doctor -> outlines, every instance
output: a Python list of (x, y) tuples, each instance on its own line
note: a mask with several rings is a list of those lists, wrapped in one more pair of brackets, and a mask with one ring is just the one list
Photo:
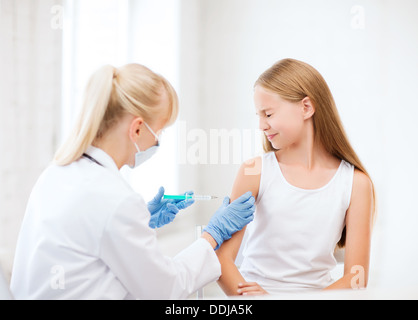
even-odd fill
[(160, 227), (172, 221), (178, 211), (192, 205), (191, 201), (178, 202), (162, 200), (163, 188), (148, 205), (124, 180), (119, 172), (122, 166), (136, 167), (151, 157), (159, 145), (158, 133), (176, 120), (178, 112), (178, 98), (172, 86), (163, 78), (141, 65), (131, 64), (118, 69), (111, 66), (103, 67), (92, 76), (86, 90), (82, 112), (68, 140), (57, 152), (54, 163), (41, 175), (31, 194), (19, 236), (10, 286), (16, 299), (184, 299), (203, 286), (218, 279), (221, 273), (220, 265), (214, 250), (253, 219), (254, 199), (249, 192), (229, 205), (229, 197), (213, 216), (200, 239), (173, 258), (165, 257), (158, 248), (156, 233), (152, 228)]

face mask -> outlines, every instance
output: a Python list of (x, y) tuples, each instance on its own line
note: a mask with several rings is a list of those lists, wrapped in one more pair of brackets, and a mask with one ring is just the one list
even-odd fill
[(144, 151), (140, 151), (140, 150), (137, 144), (135, 142), (134, 144), (138, 152), (135, 155), (135, 164), (130, 166), (132, 169), (136, 168), (151, 158), (157, 151), (160, 145), (159, 140), (159, 138), (149, 126), (148, 124), (144, 122), (145, 125), (151, 133), (155, 136), (157, 143), (157, 145), (151, 147)]

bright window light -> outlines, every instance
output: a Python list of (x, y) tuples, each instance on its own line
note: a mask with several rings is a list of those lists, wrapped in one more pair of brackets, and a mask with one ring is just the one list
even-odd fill
[[(179, 6), (178, 1), (166, 0), (149, 1), (139, 0), (91, 0), (87, 1), (68, 0), (64, 2), (63, 51), (63, 88), (61, 141), (65, 139), (69, 132), (82, 105), (84, 89), (91, 74), (105, 64), (109, 64), (119, 67), (128, 63), (137, 63), (142, 64), (167, 78), (176, 89), (178, 85)], [(165, 186), (166, 190), (172, 192), (177, 192), (177, 168), (176, 159), (177, 131), (174, 126), (165, 132), (160, 150), (154, 158), (135, 170), (122, 168), (122, 173), (136, 191), (143, 195), (146, 201), (152, 198), (160, 186)]]

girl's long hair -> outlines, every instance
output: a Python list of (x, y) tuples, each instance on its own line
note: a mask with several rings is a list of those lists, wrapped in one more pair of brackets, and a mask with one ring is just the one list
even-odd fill
[[(309, 97), (315, 108), (315, 113), (313, 117), (314, 131), (314, 137), (315, 141), (323, 145), (327, 152), (334, 156), (351, 164), (357, 169), (370, 177), (350, 143), (343, 126), (332, 94), (325, 80), (317, 70), (308, 64), (294, 59), (284, 59), (275, 64), (261, 75), (255, 84), (278, 94), (284, 99), (290, 102), (301, 102), (304, 98)], [(269, 140), (264, 135), (264, 152), (276, 151)], [(344, 248), (346, 240), (346, 229), (344, 228), (338, 247)], [(373, 217), (375, 214), (376, 200), (375, 189), (373, 184)]]
[[(79, 159), (87, 149), (95, 140), (99, 139), (125, 114), (131, 114), (142, 118), (152, 124), (154, 119), (159, 116), (163, 116), (168, 119), (167, 125), (174, 123), (178, 114), (178, 98), (174, 89), (167, 80), (144, 66), (137, 64), (129, 64), (119, 69), (109, 65), (103, 67), (93, 74), (86, 88), (83, 107), (75, 124), (69, 136), (55, 154), (54, 163), (60, 166), (66, 166)], [(163, 110), (157, 107), (165, 90), (169, 98), (170, 107)]]

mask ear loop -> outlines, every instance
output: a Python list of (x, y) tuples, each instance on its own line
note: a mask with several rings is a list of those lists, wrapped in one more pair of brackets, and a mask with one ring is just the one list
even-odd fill
[(135, 146), (135, 147), (137, 150), (137, 152), (141, 152), (138, 145), (137, 144), (132, 137), (131, 135), (130, 139), (131, 141)]
[(154, 136), (158, 144), (159, 144), (159, 141), (160, 139), (157, 135), (145, 121), (144, 123), (145, 125), (148, 129)]
[[(159, 138), (154, 132), (149, 125), (145, 122), (144, 123), (145, 125), (148, 129), (154, 136), (157, 142), (157, 146), (159, 146), (160, 143)], [(141, 152), (139, 146), (134, 142), (132, 138), (131, 139), (135, 146), (137, 150), (137, 152)]]

